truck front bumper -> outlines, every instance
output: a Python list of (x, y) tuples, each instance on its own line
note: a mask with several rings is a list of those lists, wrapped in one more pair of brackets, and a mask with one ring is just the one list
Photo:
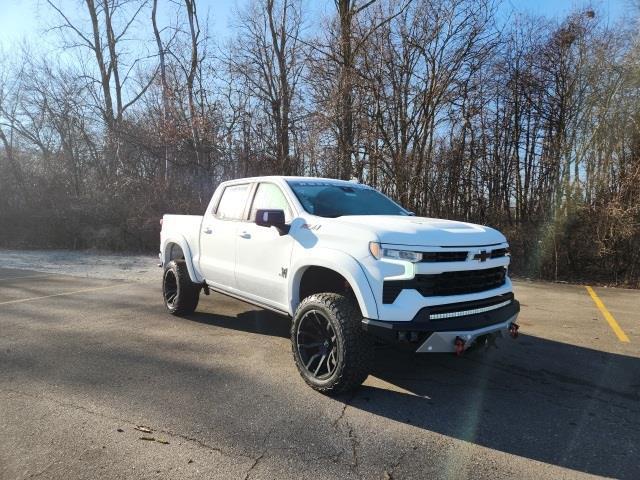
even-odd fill
[(465, 350), (480, 340), (492, 341), (496, 338), (513, 331), (520, 308), (518, 301), (513, 298), (513, 294), (507, 294), (477, 302), (467, 302), (458, 304), (424, 308), (411, 321), (395, 322), (367, 319), (363, 319), (363, 329), (374, 336), (387, 342), (406, 344), (419, 353), (458, 352)]

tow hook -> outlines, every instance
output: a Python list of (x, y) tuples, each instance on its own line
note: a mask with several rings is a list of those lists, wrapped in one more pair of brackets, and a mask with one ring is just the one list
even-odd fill
[(517, 338), (518, 336), (519, 325), (513, 322), (509, 324), (509, 332), (512, 338)]
[(460, 356), (464, 353), (465, 342), (461, 337), (457, 336), (456, 337), (454, 341), (456, 356)]

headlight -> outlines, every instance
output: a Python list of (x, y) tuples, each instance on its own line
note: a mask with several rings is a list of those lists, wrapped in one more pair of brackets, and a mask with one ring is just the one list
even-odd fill
[(422, 260), (422, 253), (405, 250), (403, 250), (384, 248), (377, 242), (370, 242), (369, 247), (370, 253), (377, 259), (386, 258), (391, 259), (408, 261), (414, 263), (418, 262)]

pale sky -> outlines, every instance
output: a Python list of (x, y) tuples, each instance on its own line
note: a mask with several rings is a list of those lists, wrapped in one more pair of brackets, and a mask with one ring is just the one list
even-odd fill
[[(37, 45), (43, 38), (45, 27), (50, 26), (55, 16), (45, 0), (0, 0), (0, 46), (7, 48), (23, 39)], [(576, 7), (583, 8), (592, 5), (611, 22), (618, 20), (631, 12), (631, 0), (596, 0), (592, 1), (576, 0), (504, 0), (500, 11), (504, 16), (510, 11), (545, 15), (551, 18), (559, 17)], [(200, 0), (198, 4), (202, 17), (208, 9), (210, 16), (210, 31), (213, 36), (223, 40), (231, 32), (229, 25), (236, 6), (248, 0)], [(308, 22), (313, 22), (322, 11), (332, 12), (333, 0), (306, 0), (306, 9), (312, 11), (314, 15), (307, 15)], [(65, 12), (72, 13), (82, 7), (82, 0), (57, 0), (57, 4), (61, 4)], [(170, 15), (166, 7), (158, 16)], [(167, 1), (159, 1), (160, 5), (167, 4)]]

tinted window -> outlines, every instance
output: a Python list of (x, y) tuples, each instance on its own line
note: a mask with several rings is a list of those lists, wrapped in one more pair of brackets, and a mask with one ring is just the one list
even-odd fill
[(226, 187), (223, 193), (217, 208), (215, 216), (221, 219), (234, 220), (242, 219), (242, 216), (248, 195), (249, 191), (249, 184), (243, 184), (241, 185), (235, 185)]
[(259, 209), (277, 209), (284, 210), (285, 216), (285, 220), (288, 224), (291, 220), (292, 214), (288, 203), (284, 195), (278, 186), (270, 183), (262, 183), (258, 186), (252, 206), (250, 215), (250, 219), (254, 221), (256, 212)]
[(315, 215), (331, 218), (350, 215), (408, 215), (409, 213), (379, 192), (366, 186), (355, 184), (351, 185), (322, 182), (292, 181), (288, 183), (306, 211)]

